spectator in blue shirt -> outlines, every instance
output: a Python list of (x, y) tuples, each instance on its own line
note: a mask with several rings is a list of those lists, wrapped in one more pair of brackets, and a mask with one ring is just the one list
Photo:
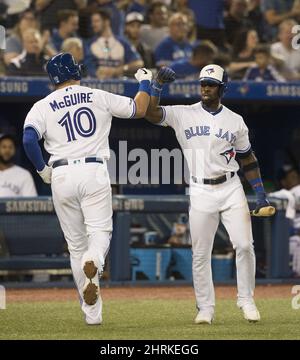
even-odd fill
[(226, 0), (189, 0), (188, 5), (194, 12), (196, 17), (197, 29), (197, 35), (199, 40), (204, 39), (211, 40), (215, 45), (221, 49), (224, 49), (225, 40), (224, 23), (223, 15), (225, 7)]
[(75, 37), (78, 29), (78, 22), (79, 20), (77, 11), (73, 10), (61, 10), (58, 14), (58, 28), (54, 29), (50, 41), (50, 45), (57, 53), (61, 51), (61, 47), (64, 40), (70, 37)]
[(91, 23), (94, 35), (94, 37), (85, 45), (85, 66), (86, 64), (90, 76), (99, 78), (100, 79), (114, 78), (133, 73), (144, 64), (140, 56), (134, 48), (123, 38), (114, 36), (111, 26), (110, 16), (105, 10), (99, 10), (91, 15)]
[(249, 80), (256, 81), (277, 81), (281, 82), (285, 81), (284, 77), (277, 71), (271, 63), (271, 58), (270, 47), (267, 45), (260, 45), (255, 48), (254, 53), (256, 65), (251, 67), (247, 70), (243, 80), (245, 81)]
[(217, 54), (217, 49), (212, 42), (208, 41), (203, 41), (193, 49), (192, 57), (188, 59), (180, 59), (175, 61), (171, 63), (169, 67), (174, 70), (178, 79), (194, 80), (199, 78), (199, 74), (202, 68), (207, 65), (214, 62), (214, 58)]
[(266, 30), (270, 40), (275, 40), (278, 31), (277, 27), (284, 20), (292, 18), (299, 22), (300, 20), (300, 0), (261, 0), (261, 9), (265, 16), (266, 24)]
[(163, 40), (157, 47), (155, 51), (155, 62), (157, 67), (168, 66), (172, 62), (179, 59), (190, 58), (192, 53), (192, 45), (187, 41), (188, 29), (188, 22), (187, 18), (184, 14), (178, 13), (174, 13), (171, 17), (169, 21), (169, 36)]

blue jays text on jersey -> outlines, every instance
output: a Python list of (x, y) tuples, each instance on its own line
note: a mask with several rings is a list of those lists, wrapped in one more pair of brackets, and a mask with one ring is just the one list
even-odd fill
[(21, 191), (20, 187), (18, 185), (5, 181), (1, 186), (1, 188), (6, 189), (8, 189), (16, 195), (19, 195)]
[[(212, 135), (210, 131), (210, 126), (204, 126), (200, 125), (202, 126), (189, 127), (189, 128), (184, 130), (185, 134), (187, 140), (195, 136), (208, 136)], [(229, 131), (226, 131), (221, 128), (220, 128), (217, 133), (213, 134), (215, 137), (226, 140), (227, 141), (232, 144), (236, 141), (236, 136)]]

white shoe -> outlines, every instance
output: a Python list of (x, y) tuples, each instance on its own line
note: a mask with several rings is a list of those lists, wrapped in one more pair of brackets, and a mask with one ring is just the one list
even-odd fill
[(261, 320), (260, 314), (255, 304), (253, 303), (249, 303), (251, 304), (246, 304), (241, 307), (239, 308), (241, 308), (243, 312), (244, 318), (250, 322), (257, 322)]
[(101, 325), (102, 323), (102, 319), (100, 320), (91, 320), (86, 317), (86, 318), (85, 320), (87, 325)]
[(196, 325), (197, 324), (212, 324), (213, 319), (214, 317), (212, 313), (203, 311), (199, 311), (194, 321)]

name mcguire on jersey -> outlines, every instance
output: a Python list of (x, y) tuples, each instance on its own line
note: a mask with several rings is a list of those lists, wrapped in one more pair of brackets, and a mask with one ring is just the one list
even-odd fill
[(83, 103), (91, 103), (93, 102), (91, 98), (92, 92), (88, 93), (76, 93), (68, 95), (63, 96), (63, 101), (56, 102), (58, 101), (54, 100), (54, 101), (49, 103), (49, 104), (54, 112), (57, 110), (63, 109), (63, 108)]

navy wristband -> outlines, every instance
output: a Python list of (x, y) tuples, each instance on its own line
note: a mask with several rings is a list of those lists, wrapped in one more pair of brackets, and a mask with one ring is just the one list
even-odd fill
[(151, 96), (160, 97), (163, 85), (162, 85), (156, 80), (154, 80), (151, 84)]
[(137, 91), (142, 92), (146, 92), (150, 97), (150, 80), (142, 80), (139, 84), (139, 90)]
[(249, 181), (253, 189), (257, 194), (260, 193), (265, 193), (264, 187), (262, 181), (262, 179), (260, 178), (255, 178), (257, 179), (253, 179)]

